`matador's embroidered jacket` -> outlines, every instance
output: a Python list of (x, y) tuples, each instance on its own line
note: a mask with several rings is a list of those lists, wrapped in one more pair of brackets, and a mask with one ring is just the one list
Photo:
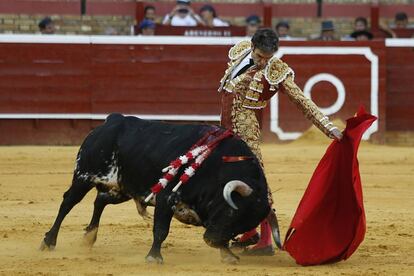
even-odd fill
[[(240, 42), (231, 48), (228, 55), (230, 59), (227, 70), (221, 80), (219, 90), (222, 94), (221, 124), (225, 127), (232, 129), (244, 140), (249, 144), (246, 140), (243, 133), (239, 133), (246, 128), (253, 128), (251, 124), (241, 127), (244, 129), (238, 129), (237, 125), (244, 124), (241, 120), (249, 119), (256, 120), (253, 124), (257, 124), (257, 130), (259, 133), (249, 138), (258, 139), (260, 136), (260, 128), (258, 125), (256, 113), (265, 107), (268, 101), (273, 95), (279, 91), (287, 95), (290, 100), (299, 108), (308, 119), (324, 133), (330, 137), (331, 132), (334, 127), (327, 116), (323, 115), (315, 104), (310, 99), (306, 98), (300, 88), (294, 83), (294, 72), (289, 66), (277, 57), (272, 57), (268, 62), (264, 69), (259, 70), (254, 66), (250, 67), (247, 71), (232, 80), (231, 77), (232, 73), (240, 63), (251, 51), (251, 42), (247, 40)], [(244, 114), (240, 119), (238, 113)]]

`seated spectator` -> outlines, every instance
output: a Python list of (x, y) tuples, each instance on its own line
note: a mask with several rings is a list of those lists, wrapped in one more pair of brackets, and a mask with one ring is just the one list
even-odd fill
[(155, 24), (152, 20), (146, 19), (144, 19), (139, 25), (138, 27), (139, 35), (146, 36), (153, 36), (155, 33), (155, 29), (156, 25)]
[(201, 19), (202, 19), (205, 25), (205, 26), (212, 27), (224, 27), (229, 26), (229, 23), (217, 17), (217, 14), (214, 8), (210, 5), (204, 5), (200, 10)]
[(408, 17), (406, 13), (402, 12), (397, 12), (399, 13), (396, 13), (394, 21), (395, 27), (395, 28), (399, 28), (404, 29), (402, 28), (407, 28), (408, 24)]
[(359, 31), (367, 31), (369, 30), (368, 26), (368, 22), (366, 18), (364, 17), (357, 17), (354, 22), (354, 32)]
[(55, 32), (55, 27), (53, 22), (51, 18), (49, 17), (45, 17), (40, 21), (38, 25), (39, 29), (42, 34), (54, 34)]
[(292, 38), (289, 35), (290, 27), (289, 23), (286, 21), (281, 21), (275, 26), (275, 30), (276, 32), (280, 39), (281, 38), (287, 39)]
[(154, 22), (156, 22), (155, 11), (155, 7), (151, 5), (149, 5), (144, 7), (144, 19), (150, 20)]
[(177, 0), (177, 4), (171, 12), (164, 17), (162, 24), (166, 25), (177, 26), (191, 26), (204, 25), (204, 23), (198, 15), (194, 13), (194, 12), (190, 5), (191, 5), (191, 1), (189, 0)]
[(261, 20), (259, 16), (255, 15), (250, 15), (250, 16), (246, 18), (246, 36), (251, 37), (253, 36), (260, 27), (261, 25)]
[(361, 31), (356, 31), (351, 34), (350, 36), (357, 41), (365, 41), (372, 40), (373, 38), (373, 34), (370, 32), (366, 30), (359, 30)]
[(342, 38), (342, 40), (355, 40), (360, 41), (371, 40), (373, 39), (373, 35), (370, 31), (368, 26), (368, 22), (366, 18), (364, 17), (357, 17), (354, 22), (354, 29), (352, 33)]
[(331, 41), (336, 40), (335, 35), (335, 30), (334, 25), (332, 21), (322, 21), (321, 26), (321, 31), (320, 36), (315, 40), (327, 41)]

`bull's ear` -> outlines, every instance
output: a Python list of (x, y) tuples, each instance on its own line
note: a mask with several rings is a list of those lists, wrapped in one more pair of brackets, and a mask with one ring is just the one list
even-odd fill
[(238, 208), (234, 203), (231, 197), (231, 193), (234, 191), (238, 192), (241, 196), (246, 197), (250, 195), (253, 191), (251, 187), (244, 182), (243, 182), (239, 180), (233, 180), (228, 182), (225, 186), (223, 190), (223, 196), (227, 203), (233, 208), (237, 210)]

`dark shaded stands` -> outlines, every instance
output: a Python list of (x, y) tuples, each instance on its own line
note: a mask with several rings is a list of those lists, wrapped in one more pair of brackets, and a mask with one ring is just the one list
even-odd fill
[[(384, 38), (391, 37), (391, 33), (380, 27), (380, 18), (394, 18), (395, 15), (402, 11), (409, 15), (414, 14), (414, 5), (388, 4), (389, 5), (369, 4), (336, 4), (324, 3), (318, 10), (318, 6), (315, 0), (315, 3), (291, 4), (259, 3), (214, 3), (214, 7), (220, 16), (228, 18), (235, 18), (246, 17), (253, 14), (260, 16), (263, 20), (263, 27), (274, 27), (272, 23), (282, 18), (313, 18), (317, 19), (330, 18), (335, 22), (335, 18), (347, 17), (356, 18), (360, 16), (368, 18), (371, 24), (370, 29), (375, 38)], [(245, 35), (245, 26), (216, 27), (212, 28), (200, 26), (196, 27), (173, 27), (157, 24), (155, 35), (175, 35), (198, 36), (241, 36)], [(155, 7), (158, 16), (162, 16), (168, 13), (176, 3), (173, 1), (164, 2), (162, 1), (154, 2), (137, 2), (136, 7), (136, 21), (141, 22), (144, 17), (144, 8), (148, 5)], [(388, 28), (395, 33), (398, 38), (411, 38), (414, 34), (414, 28), (392, 28)], [(192, 3), (192, 7), (196, 12), (205, 4), (201, 2)]]

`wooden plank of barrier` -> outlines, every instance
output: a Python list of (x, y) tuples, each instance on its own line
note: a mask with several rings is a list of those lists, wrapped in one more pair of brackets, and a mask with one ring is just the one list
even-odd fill
[[(234, 42), (233, 38), (193, 38), (183, 37), (178, 40), (170, 37), (154, 37), (150, 39), (135, 37), (87, 37), (69, 36), (63, 41), (58, 37), (28, 36), (0, 36), (0, 81), (0, 106), (1, 130), (5, 125), (7, 114), (15, 113), (7, 120), (14, 120), (25, 113), (27, 121), (38, 118), (66, 120), (84, 114), (84, 120), (103, 119), (108, 112), (146, 115), (169, 120), (195, 120), (206, 121), (217, 120), (219, 111), (219, 96), (216, 92), (219, 80), (226, 66), (228, 49)], [(368, 96), (373, 90), (373, 71), (377, 76), (378, 98), (379, 132), (385, 128), (385, 120), (391, 128), (397, 130), (414, 129), (409, 117), (404, 117), (403, 111), (412, 103), (408, 77), (398, 69), (405, 67), (409, 73), (412, 68), (405, 64), (411, 60), (410, 52), (413, 46), (404, 46), (405, 40), (387, 40), (387, 50), (382, 41), (360, 42), (282, 42), (280, 53), (285, 52), (282, 58), (297, 72), (296, 79), (302, 90), (312, 77), (321, 73), (330, 74), (341, 80), (348, 94), (341, 110), (335, 116), (342, 118), (349, 117), (360, 103), (364, 103), (370, 111), (372, 101)], [(288, 133), (306, 130), (306, 119), (287, 103), (281, 102), (280, 127)], [(334, 103), (338, 96), (336, 84), (322, 79), (313, 83), (311, 95), (321, 107), (328, 107)], [(385, 96), (386, 67), (385, 52), (392, 48), (387, 63), (392, 65), (387, 72), (390, 81), (387, 87), (392, 93), (392, 98)], [(265, 136), (270, 134), (274, 142), (275, 135), (270, 133), (270, 112), (265, 112), (263, 123)], [(39, 131), (46, 128), (44, 120), (39, 120), (37, 128), (30, 131)], [(373, 70), (368, 61), (375, 61), (375, 55), (378, 59), (377, 69)], [(323, 54), (328, 50), (336, 47), (337, 56)], [(296, 48), (297, 55), (288, 54), (287, 49)], [(318, 50), (317, 54), (305, 54), (309, 49)], [(345, 54), (350, 50), (359, 52), (356, 54)], [(385, 118), (385, 108), (388, 113), (390, 120)], [(387, 99), (391, 104), (387, 108)], [(77, 125), (69, 124), (73, 129)], [(285, 100), (280, 94), (280, 101)]]
[(387, 130), (394, 131), (414, 131), (414, 110), (413, 106), (414, 100), (414, 95), (412, 87), (412, 76), (414, 76), (414, 64), (410, 61), (414, 60), (414, 42), (411, 47), (388, 47), (387, 50), (387, 104), (386, 106), (387, 118), (386, 122), (387, 126)]

